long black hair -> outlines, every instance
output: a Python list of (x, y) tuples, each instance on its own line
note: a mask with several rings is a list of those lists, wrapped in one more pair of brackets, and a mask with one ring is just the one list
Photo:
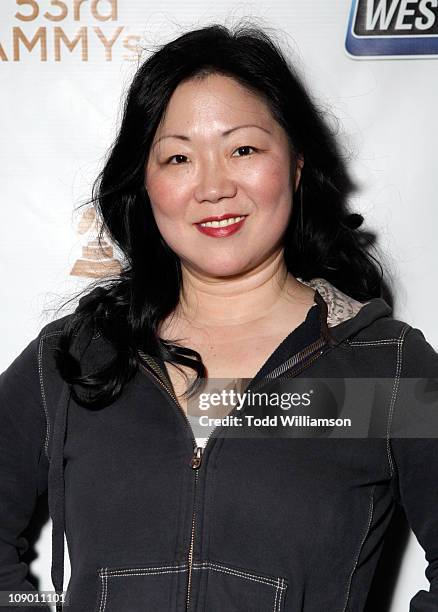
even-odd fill
[[(102, 169), (93, 186), (91, 200), (101, 224), (100, 240), (104, 231), (125, 258), (120, 275), (100, 279), (80, 302), (73, 316), (69, 317), (59, 339), (56, 360), (61, 375), (68, 383), (80, 385), (87, 393), (79, 395), (73, 387), (74, 400), (90, 408), (100, 408), (114, 401), (138, 368), (141, 358), (139, 351), (166, 361), (191, 367), (196, 373), (195, 380), (186, 393), (187, 397), (199, 388), (199, 379), (207, 376), (200, 354), (190, 348), (159, 339), (159, 324), (176, 309), (179, 302), (182, 278), (179, 258), (164, 241), (156, 225), (144, 183), (145, 167), (154, 135), (174, 90), (184, 80), (216, 73), (232, 77), (242, 85), (264, 99), (276, 121), (285, 129), (292, 150), (305, 161), (300, 180), (301, 206), (294, 206), (284, 239), (284, 257), (287, 268), (292, 275), (307, 280), (316, 277), (323, 277), (353, 298), (362, 301), (381, 296), (383, 271), (380, 264), (370, 252), (370, 234), (359, 228), (363, 221), (362, 215), (349, 211), (347, 198), (356, 188), (349, 175), (334, 132), (329, 126), (324, 113), (313, 100), (278, 43), (260, 27), (245, 23), (230, 29), (219, 23), (187, 32), (157, 49), (138, 68), (126, 96), (120, 128)], [(82, 373), (80, 362), (70, 354), (71, 340), (82, 325), (99, 334), (114, 348), (114, 359), (98, 371)]]

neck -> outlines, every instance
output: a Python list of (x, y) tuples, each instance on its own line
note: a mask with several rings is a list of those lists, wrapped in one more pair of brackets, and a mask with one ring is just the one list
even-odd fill
[(227, 327), (252, 323), (277, 314), (285, 304), (295, 303), (299, 307), (313, 304), (313, 291), (295, 279), (288, 271), (284, 262), (283, 249), (257, 267), (243, 274), (230, 277), (217, 277), (207, 276), (181, 263), (183, 286), (178, 312), (188, 322), (193, 322), (204, 327)]

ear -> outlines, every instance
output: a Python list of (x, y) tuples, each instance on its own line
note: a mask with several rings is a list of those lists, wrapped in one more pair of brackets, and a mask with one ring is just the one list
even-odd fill
[(302, 169), (304, 165), (304, 159), (302, 155), (298, 155), (296, 159), (295, 167), (294, 186), (294, 191), (295, 193), (298, 188), (298, 186), (300, 181)]

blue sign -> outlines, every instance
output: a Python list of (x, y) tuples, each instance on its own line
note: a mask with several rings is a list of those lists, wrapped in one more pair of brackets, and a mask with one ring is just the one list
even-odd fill
[(355, 58), (372, 58), (385, 57), (389, 58), (406, 57), (431, 57), (438, 56), (438, 0), (352, 0), (348, 23), (348, 27), (345, 45), (346, 51)]

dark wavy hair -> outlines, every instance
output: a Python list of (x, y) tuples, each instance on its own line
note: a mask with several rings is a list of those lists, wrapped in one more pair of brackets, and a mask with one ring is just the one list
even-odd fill
[[(74, 400), (89, 408), (100, 408), (113, 402), (143, 362), (139, 351), (168, 362), (193, 368), (197, 376), (185, 395), (190, 398), (207, 374), (200, 354), (192, 349), (160, 339), (158, 334), (159, 324), (176, 309), (179, 302), (182, 278), (179, 258), (164, 241), (156, 225), (144, 183), (145, 167), (154, 135), (174, 90), (184, 80), (216, 73), (231, 77), (266, 101), (275, 120), (285, 129), (292, 151), (304, 157), (300, 186), (301, 206), (294, 206), (284, 238), (284, 257), (287, 268), (292, 275), (307, 280), (321, 276), (360, 302), (381, 296), (383, 274), (381, 265), (369, 251), (372, 246), (371, 234), (359, 229), (364, 217), (349, 210), (347, 197), (356, 188), (349, 175), (334, 132), (329, 126), (324, 112), (313, 101), (281, 47), (260, 27), (245, 23), (238, 25), (232, 30), (219, 23), (187, 32), (153, 52), (139, 67), (128, 90), (118, 133), (108, 153), (102, 170), (93, 184), (92, 197), (86, 204), (93, 204), (101, 224), (99, 245), (103, 231), (123, 253), (125, 260), (120, 274), (115, 277), (104, 277), (87, 286), (88, 294), (82, 298), (73, 316), (68, 317), (59, 341), (56, 357), (57, 366), (65, 382), (81, 386), (87, 392), (80, 395), (72, 388)], [(114, 349), (115, 357), (98, 371), (83, 373), (79, 362), (70, 352), (73, 337), (82, 325), (100, 334)]]

